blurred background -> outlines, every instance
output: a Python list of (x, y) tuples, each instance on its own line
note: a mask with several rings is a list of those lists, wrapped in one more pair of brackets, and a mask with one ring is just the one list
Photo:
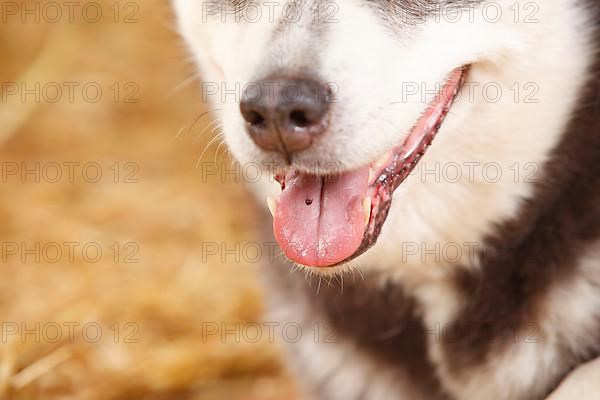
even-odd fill
[(206, 333), (207, 327), (261, 322), (262, 306), (256, 263), (206, 255), (206, 244), (242, 244), (253, 241), (259, 226), (256, 207), (238, 179), (222, 179), (218, 174), (207, 176), (198, 166), (199, 159), (230, 163), (224, 146), (219, 146), (211, 116), (204, 114), (199, 82), (175, 27), (168, 0), (71, 2), (38, 0), (2, 1), (0, 32), (0, 250), (2, 274), (0, 281), (0, 399), (170, 399), (293, 400), (293, 386), (282, 368), (277, 344), (265, 335), (252, 341)]

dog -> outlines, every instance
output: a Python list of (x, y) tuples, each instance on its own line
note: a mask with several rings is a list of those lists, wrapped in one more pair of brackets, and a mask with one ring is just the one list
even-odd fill
[(250, 186), (274, 217), (264, 225), (280, 246), (286, 260), (264, 265), (264, 281), (271, 315), (277, 321), (296, 324), (306, 332), (315, 327), (334, 332), (335, 340), (307, 335), (285, 344), (290, 366), (306, 399), (330, 400), (445, 399), (466, 400), (487, 398), (495, 400), (600, 398), (600, 227), (600, 4), (593, 0), (546, 0), (539, 2), (496, 0), (213, 0), (174, 0), (178, 26), (203, 79), (203, 94), (209, 92), (229, 150), (242, 165), (259, 164), (265, 174)]

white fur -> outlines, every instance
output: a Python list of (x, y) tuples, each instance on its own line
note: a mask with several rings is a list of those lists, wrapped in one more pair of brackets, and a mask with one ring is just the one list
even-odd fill
[[(313, 335), (309, 334), (303, 336), (301, 341), (293, 345), (293, 351), (288, 359), (291, 368), (300, 383), (304, 383), (304, 393), (310, 400), (314, 396), (319, 399), (324, 398), (332, 400), (358, 399), (358, 395), (364, 393), (361, 398), (372, 400), (404, 399), (417, 400), (426, 400), (419, 391), (415, 390), (411, 384), (410, 379), (402, 369), (384, 368), (361, 351), (355, 343), (338, 338), (335, 342), (329, 343), (315, 341)], [(294, 310), (291, 321), (297, 321), (298, 310)], [(306, 388), (312, 388), (317, 382), (318, 393)], [(304, 333), (312, 332), (308, 326), (304, 326)], [(311, 320), (316, 320), (315, 315), (310, 315)], [(321, 326), (325, 326), (326, 322), (322, 319)]]
[(597, 359), (577, 368), (560, 386), (552, 395), (548, 397), (548, 400), (570, 400), (574, 399), (581, 400), (596, 400), (600, 391), (600, 359)]

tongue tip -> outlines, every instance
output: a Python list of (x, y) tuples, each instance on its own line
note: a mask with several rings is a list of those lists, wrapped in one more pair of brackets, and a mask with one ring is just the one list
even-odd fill
[(362, 242), (364, 231), (367, 225), (363, 225), (361, 231), (344, 231), (343, 235), (336, 237), (327, 239), (323, 238), (311, 241), (299, 232), (290, 235), (283, 226), (277, 222), (281, 222), (276, 218), (273, 225), (276, 240), (287, 258), (292, 261), (301, 265), (311, 267), (332, 267), (343, 262), (357, 252)]
[(279, 244), (283, 249), (285, 256), (290, 260), (296, 263), (304, 266), (321, 268), (332, 267), (342, 262), (350, 257), (359, 249), (357, 245), (355, 250), (347, 250), (351, 248), (343, 249), (346, 251), (334, 251), (333, 247), (320, 249), (310, 248), (307, 250), (302, 250), (298, 247), (291, 244), (285, 245), (278, 240)]
[(319, 260), (315, 261), (314, 259), (307, 258), (305, 259), (301, 258), (296, 260), (290, 259), (290, 260), (300, 265), (307, 267), (322, 268), (326, 268), (333, 267), (343, 261), (343, 260), (336, 261), (326, 260)]

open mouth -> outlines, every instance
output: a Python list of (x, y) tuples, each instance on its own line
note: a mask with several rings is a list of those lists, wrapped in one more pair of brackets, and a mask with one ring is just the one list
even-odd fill
[(469, 67), (463, 66), (452, 71), (439, 93), (419, 118), (404, 141), (390, 150), (377, 161), (356, 169), (326, 176), (303, 173), (292, 167), (276, 177), (282, 188), (282, 193), (278, 199), (268, 199), (269, 207), (274, 218), (273, 226), (275, 237), (287, 258), (301, 265), (313, 267), (333, 267), (356, 258), (376, 243), (391, 206), (393, 191), (406, 179), (430, 146), (463, 84)]

